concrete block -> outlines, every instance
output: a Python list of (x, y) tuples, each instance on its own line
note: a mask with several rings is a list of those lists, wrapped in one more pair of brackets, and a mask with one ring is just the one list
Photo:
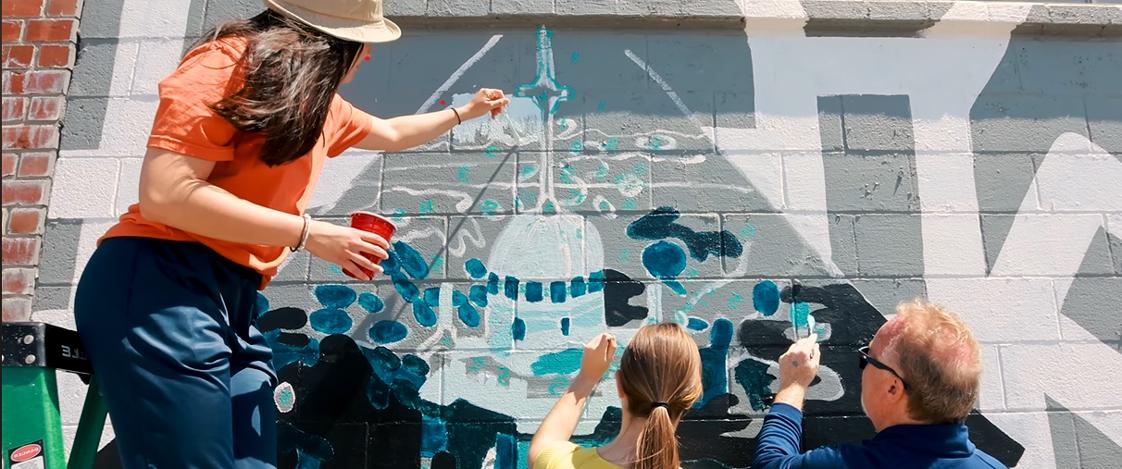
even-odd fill
[[(281, 284), (268, 287), (263, 293), (268, 301), (270, 310), (286, 307), (303, 310), (306, 315), (318, 309), (322, 308), (322, 306), (313, 295), (312, 291), (316, 285), (303, 285)], [(355, 289), (365, 287), (370, 284), (364, 285), (348, 285), (350, 288)], [(304, 331), (311, 331), (310, 327), (306, 325)]]
[[(717, 319), (726, 318), (733, 321), (735, 328), (739, 329), (740, 321), (746, 318), (760, 319), (760, 313), (753, 308), (753, 288), (760, 282), (756, 280), (735, 280), (716, 285), (709, 282), (699, 280), (683, 282), (690, 295), (684, 296), (678, 295), (664, 287), (660, 287), (661, 295), (661, 320), (683, 323), (694, 337), (700, 347), (706, 347), (710, 345), (712, 326)], [(688, 318), (695, 318), (703, 321), (699, 328), (689, 327)], [(787, 304), (781, 303), (779, 312), (775, 313), (777, 318), (785, 313)], [(788, 284), (784, 281), (774, 281), (781, 289)], [(754, 346), (770, 345), (757, 343)]]
[(974, 157), (974, 173), (979, 209), (986, 212), (1019, 212), (1026, 197), (1030, 199), (1030, 207), (1039, 207), (1037, 191), (1029, 189), (1035, 174), (1032, 156), (1023, 154), (979, 154)]
[(861, 2), (842, 2), (822, 0), (805, 0), (800, 3), (810, 19), (841, 19), (858, 20), (868, 18), (869, 14), (869, 6)]
[[(523, 280), (554, 281), (588, 275), (590, 267), (586, 265), (586, 246), (599, 249), (599, 237), (586, 237), (583, 219), (572, 215), (543, 216), (539, 215), (521, 215), (507, 218), (487, 217), (452, 217), (449, 221), (448, 260), (448, 279), (472, 279), (466, 268), (467, 260), (476, 259), (482, 262), (488, 273), (495, 273), (502, 282), (507, 275)], [(596, 258), (600, 259), (600, 253), (596, 251)]]
[(1004, 398), (1005, 393), (1002, 376), (999, 346), (995, 345), (987, 345), (982, 347), (981, 355), (983, 364), (981, 389), (976, 409), (984, 412), (1005, 410)]
[(371, 152), (349, 151), (325, 164), (307, 211), (316, 215), (347, 217), (354, 211), (367, 211), (378, 212), (382, 185), (383, 156)]
[[(753, 71), (751, 53), (741, 31), (724, 31), (716, 30), (707, 32), (692, 32), (684, 34), (653, 33), (648, 35), (648, 57), (643, 57), (649, 67), (680, 95), (685, 91), (697, 91), (720, 92), (745, 91), (745, 84), (752, 82)], [(684, 8), (691, 9), (694, 2), (681, 2)], [(687, 107), (698, 108), (702, 103), (687, 103)], [(700, 113), (706, 109), (694, 109)]]
[(69, 286), (47, 286), (37, 285), (34, 295), (33, 311), (54, 310), (72, 310), (73, 302), (74, 288)]
[(1117, 155), (1122, 153), (1122, 98), (1099, 97), (1086, 100), (1087, 116), (1091, 141), (1104, 149)]
[(885, 211), (904, 212), (919, 212), (919, 192), (914, 157), (906, 154), (890, 155), (827, 154), (823, 158), (828, 206), (831, 211), (842, 211), (881, 212)]
[(828, 216), (833, 263), (846, 275), (857, 275), (859, 271), (856, 247), (855, 228), (856, 217), (851, 215), (840, 215), (836, 214)]
[(208, 1), (207, 4), (205, 18), (201, 30), (203, 33), (226, 21), (250, 18), (260, 13), (266, 9), (262, 1), (250, 0)]
[(616, 14), (620, 11), (617, 6), (618, 0), (554, 0), (554, 6), (556, 14), (561, 15), (612, 15)]
[(818, 96), (818, 108), (819, 130), (821, 135), (822, 149), (823, 152), (835, 152), (844, 151), (845, 147), (844, 140), (842, 122), (842, 100), (841, 96)]
[(1057, 137), (1066, 132), (1073, 132), (1085, 136), (1087, 127), (1082, 104), (1079, 100), (1057, 95), (1051, 89), (1043, 96), (1020, 94), (982, 95), (974, 104), (971, 111), (971, 125), (975, 152), (1048, 152)]
[[(642, 217), (635, 215), (621, 215), (612, 219), (601, 217), (588, 217), (587, 222), (599, 232), (603, 248), (603, 260), (605, 267), (620, 271), (635, 279), (645, 279), (649, 280), (658, 278), (645, 267), (642, 260), (646, 249), (656, 249), (649, 254), (658, 258), (658, 248), (651, 248), (662, 241), (669, 243), (681, 250), (686, 259), (684, 269), (676, 279), (706, 278), (723, 277), (720, 252), (721, 246), (707, 243), (711, 240), (720, 240), (716, 235), (706, 238), (697, 237), (700, 232), (718, 232), (723, 229), (717, 216), (705, 214), (682, 214), (674, 223), (687, 229), (690, 234), (689, 243), (680, 238), (667, 238), (658, 240), (636, 239), (627, 235), (627, 227)], [(706, 251), (704, 259), (691, 253), (689, 244)], [(652, 215), (658, 219), (669, 222), (670, 218), (666, 215)]]
[(39, 266), (40, 270), (37, 286), (41, 288), (48, 285), (74, 285), (77, 281), (75, 256), (81, 239), (82, 224), (80, 220), (51, 220), (46, 223)]
[(1094, 412), (1072, 412), (1074, 427), (1082, 467), (1093, 468), (1109, 468), (1122, 458), (1122, 447), (1108, 435), (1119, 435), (1122, 431), (1122, 412), (1115, 410)]
[[(797, 222), (802, 226), (812, 225), (817, 222), (817, 215), (789, 215), (767, 214), (733, 215), (723, 215), (723, 228), (736, 236), (743, 246), (743, 254), (738, 258), (725, 258), (725, 271), (727, 276), (770, 277), (791, 277), (795, 276), (804, 278), (829, 277), (831, 272), (826, 261), (815, 250), (805, 243), (794, 227)], [(821, 233), (823, 237), (829, 233)]]
[(655, 153), (676, 153), (714, 150), (714, 144), (704, 127), (712, 126), (712, 93), (698, 93), (696, 97), (689, 97), (690, 91), (677, 95), (683, 104), (687, 99), (705, 107), (689, 109), (690, 114), (685, 114), (675, 102), (674, 96), (660, 92), (632, 92), (621, 95), (616, 99), (608, 99), (597, 105), (597, 111), (585, 115), (586, 140), (600, 140), (615, 136), (618, 140), (618, 149), (624, 151), (643, 151)]
[(872, 305), (884, 315), (893, 315), (898, 304), (917, 297), (926, 297), (925, 280), (918, 278), (911, 279), (903, 278), (895, 279), (854, 279), (850, 280), (854, 287), (861, 292), (866, 301)]
[(128, 210), (128, 206), (139, 202), (139, 184), (143, 160), (142, 158), (124, 158), (119, 160), (120, 164), (120, 172), (116, 187), (116, 192), (114, 214), (121, 214)]
[[(1122, 161), (1119, 156), (1102, 153), (1090, 154), (1065, 154), (1056, 153), (1036, 157), (1037, 172), (1036, 177), (1040, 194), (1041, 208), (1047, 211), (1066, 212), (1122, 212), (1122, 191), (1116, 182), (1122, 177)], [(1080, 180), (1079, 187), (1072, 187), (1072, 180)]]
[[(1115, 272), (1105, 234), (1090, 238), (1089, 227), (1103, 224), (1100, 214), (1043, 214), (1038, 215), (982, 215), (982, 228), (988, 263), (1004, 275), (1047, 275), (1066, 276), (1074, 274), (1067, 263), (1058, 263), (1055, 257), (1043, 256), (1033, 256), (1001, 257), (1002, 251), (1014, 245), (1013, 252), (1022, 253), (1029, 245), (1034, 253), (1054, 253), (1070, 251), (1069, 247), (1073, 240), (1082, 240), (1089, 243), (1080, 272), (1084, 274), (1110, 274)], [(1007, 239), (1008, 232), (1015, 222), (1020, 224), (1026, 232), (1034, 233), (1033, 237), (1014, 240)]]
[[(1012, 439), (1024, 447), (1025, 451), (1018, 463), (1018, 467), (1052, 467), (1057, 466), (1057, 456), (1053, 445), (1052, 426), (1049, 419), (1051, 412), (987, 412), (985, 416)], [(1060, 429), (1060, 435), (1067, 434), (1062, 423), (1062, 419), (1057, 419), (1056, 424)]]
[(1058, 313), (1051, 280), (1038, 278), (1013, 279), (1009, 278), (972, 279), (962, 278), (928, 278), (926, 282), (928, 299), (943, 305), (956, 313), (971, 326), (976, 339), (983, 343), (1007, 343), (1011, 342), (1059, 340)]
[[(84, 36), (79, 45), (68, 96), (73, 97), (110, 96), (123, 96), (128, 94), (132, 76), (138, 59), (138, 43), (134, 41), (122, 41), (115, 39), (88, 39)], [(85, 22), (82, 26), (85, 35)]]
[(103, 156), (134, 157), (143, 155), (146, 150), (146, 144), (153, 117), (158, 106), (158, 100), (154, 98), (77, 98), (68, 100), (66, 112), (61, 132), (60, 157), (79, 156)]
[(119, 160), (113, 158), (93, 159), (82, 159), (60, 158), (57, 162), (52, 187), (51, 203), (48, 214), (49, 218), (103, 218), (112, 217), (115, 213), (115, 198), (120, 168)]
[[(624, 153), (594, 157), (524, 152), (519, 154), (518, 189), (518, 207), (521, 212), (541, 211), (547, 202), (566, 211), (598, 213), (640, 212), (645, 213), (651, 209), (651, 158), (637, 153)], [(551, 176), (552, 180), (542, 186), (543, 179)], [(551, 191), (554, 198), (548, 197)], [(542, 163), (550, 165), (543, 168)]]
[(987, 266), (981, 231), (979, 227), (979, 216), (975, 214), (924, 214), (922, 218), (922, 225), (924, 268), (926, 275), (972, 276), (985, 276)]
[(870, 151), (892, 151), (907, 152), (914, 151), (914, 137), (912, 128), (910, 104), (908, 97), (903, 95), (844, 95), (842, 101), (844, 130), (847, 150), (851, 152)]
[(494, 15), (549, 15), (554, 13), (554, 0), (490, 0), (490, 13)]
[[(477, 406), (489, 409), (503, 409), (504, 414), (518, 419), (535, 420), (546, 413), (559, 396), (567, 387), (571, 378), (570, 373), (555, 373), (551, 371), (569, 369), (563, 357), (550, 356), (538, 351), (514, 351), (507, 354), (497, 355), (482, 351), (456, 351), (449, 352), (445, 358), (444, 379), (444, 400), (449, 403), (461, 398)], [(609, 399), (596, 399), (603, 394), (613, 393), (614, 385), (609, 379), (600, 384), (592, 400), (602, 401), (605, 407)], [(604, 409), (591, 406), (585, 411), (590, 415), (602, 415)]]
[(1122, 215), (1106, 215), (1108, 230), (1107, 235), (1110, 250), (1112, 255), (1116, 273), (1122, 274)]
[(309, 267), (311, 260), (311, 255), (306, 251), (303, 250), (290, 256), (276, 276), (272, 280), (274, 284), (279, 284), (289, 282), (297, 283), (307, 281), (309, 272)]
[(174, 71), (179, 64), (181, 56), (180, 51), (183, 47), (184, 41), (180, 39), (144, 39), (139, 42), (140, 50), (138, 54), (138, 59), (130, 90), (130, 95), (146, 95), (157, 96), (159, 91), (158, 86), (159, 81)]
[(192, 0), (167, 0), (160, 2), (149, 2), (126, 0), (121, 8), (119, 26), (115, 36), (135, 38), (182, 38), (186, 36), (188, 31), (188, 24), (187, 15), (191, 10)]
[[(1003, 346), (1001, 355), (1006, 393), (1006, 404), (1010, 410), (1042, 408), (1046, 397), (1056, 401), (1068, 408), (1082, 408), (1088, 410), (1117, 410), (1110, 397), (1118, 382), (1116, 377), (1102, 375), (1103, 365), (1116, 366), (1121, 360), (1116, 353), (1112, 353), (1112, 348), (1102, 344), (1018, 344)], [(1078, 385), (1089, 380), (1100, 382), (1099, 386)]]
[(732, 150), (739, 146), (743, 148), (742, 144), (737, 145), (737, 140), (728, 134), (734, 134), (743, 129), (756, 129), (754, 90), (748, 89), (737, 92), (719, 91), (715, 93), (715, 124), (717, 128), (714, 130), (717, 147), (721, 150)]
[(1122, 291), (1122, 277), (1076, 277), (1064, 296), (1060, 296), (1061, 292), (1057, 286), (1057, 298), (1061, 300), (1060, 314), (1061, 333), (1064, 340), (1097, 340), (1109, 343), (1117, 343), (1122, 341), (1122, 315), (1118, 315), (1118, 293)]
[(126, 0), (109, 0), (98, 4), (98, 8), (83, 8), (81, 12), (81, 34), (83, 40), (95, 38), (118, 38), (121, 27), (122, 13)]
[(382, 210), (389, 213), (429, 215), (470, 213), (487, 214), (514, 213), (514, 178), (517, 164), (514, 158), (503, 160), (488, 158), (472, 153), (454, 153), (450, 154), (386, 154), (383, 181)]
[(857, 250), (857, 260), (860, 272), (865, 276), (923, 276), (923, 248), (920, 215), (862, 215), (856, 218), (855, 227)]
[(426, 0), (400, 0), (384, 4), (384, 14), (388, 17), (392, 18), (398, 16), (424, 16), (426, 4)]
[[(753, 165), (757, 161), (769, 166), (773, 173), (773, 181), (779, 181), (782, 176), (778, 155), (769, 158), (765, 155), (759, 158), (752, 156), (729, 157), (717, 154), (684, 157), (655, 158), (653, 164), (653, 202), (655, 206), (669, 206), (684, 212), (713, 211), (724, 212), (768, 212), (777, 210), (766, 195), (754, 187), (737, 168)], [(772, 192), (771, 197), (779, 195)]]
[(425, 14), (430, 17), (472, 17), (487, 16), (489, 12), (489, 0), (469, 0), (465, 1), (443, 0), (429, 0), (426, 5)]

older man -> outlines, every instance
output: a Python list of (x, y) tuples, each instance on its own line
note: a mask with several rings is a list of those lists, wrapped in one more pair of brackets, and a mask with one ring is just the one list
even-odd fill
[(964, 421), (976, 402), (982, 369), (979, 347), (968, 327), (956, 316), (941, 307), (919, 300), (897, 306), (897, 315), (882, 326), (868, 347), (859, 348), (859, 365), (862, 369), (861, 402), (877, 433), (873, 438), (859, 443), (818, 448), (804, 453), (799, 452), (802, 429), (802, 406), (808, 386), (816, 376), (820, 357), (815, 335), (796, 342), (779, 360), (780, 390), (759, 434), (753, 468), (1001, 468), (1005, 466), (970, 442)]

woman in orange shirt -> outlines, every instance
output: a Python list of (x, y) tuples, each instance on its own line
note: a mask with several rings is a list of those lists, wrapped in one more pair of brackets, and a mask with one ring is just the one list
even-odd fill
[(266, 0), (268, 10), (250, 19), (223, 24), (207, 34), (160, 84), (160, 100), (141, 173), (139, 200), (101, 240), (78, 285), (75, 302), (77, 326), (106, 399), (125, 467), (274, 467), (277, 459), (273, 388), (276, 383), (270, 349), (255, 326), (257, 289), (264, 288), (289, 253), (304, 249), (358, 277), (370, 280), (363, 270), (382, 271), (363, 254), (386, 258), (387, 240), (371, 233), (312, 219), (304, 212), (324, 162), (351, 147), (393, 151), (412, 147), (438, 137), (463, 120), (500, 111), (509, 101), (499, 89), (481, 89), (467, 105), (431, 113), (381, 120), (355, 108), (336, 93), (340, 84), (350, 81), (372, 44), (397, 40), (401, 30), (382, 16), (382, 0)]

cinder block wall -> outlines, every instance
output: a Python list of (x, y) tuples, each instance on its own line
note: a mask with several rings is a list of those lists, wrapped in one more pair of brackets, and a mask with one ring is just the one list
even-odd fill
[[(687, 467), (746, 467), (776, 382), (773, 362), (791, 339), (812, 329), (825, 338), (822, 381), (811, 390), (806, 422), (808, 447), (865, 438), (872, 430), (861, 414), (855, 348), (867, 342), (899, 301), (922, 294), (961, 313), (984, 345), (985, 385), (970, 431), (980, 447), (1020, 467), (1111, 467), (1122, 459), (1122, 410), (1117, 401), (1122, 352), (1122, 39), (1120, 6), (989, 2), (499, 1), (387, 1), (387, 12), (406, 28), (403, 40), (378, 47), (342, 95), (370, 113), (386, 117), (461, 104), (478, 86), (499, 87), (516, 96), (506, 116), (464, 124), (426, 147), (390, 154), (351, 152), (328, 163), (312, 204), (313, 215), (342, 224), (353, 209), (391, 214), (401, 226), (387, 275), (372, 283), (357, 283), (318, 259), (297, 254), (261, 298), (262, 324), (275, 348), (284, 467), (523, 467), (529, 437), (579, 364), (579, 343), (605, 329), (626, 340), (644, 323), (677, 320), (691, 329), (705, 358), (706, 396), (680, 429)], [(68, 323), (74, 286), (97, 238), (136, 197), (136, 183), (160, 78), (173, 69), (183, 49), (216, 22), (261, 11), (254, 0), (90, 0), (84, 8), (40, 258), (33, 318)], [(605, 382), (577, 431), (583, 444), (604, 443), (619, 423), (613, 382)], [(17, 179), (8, 169), (8, 68), (8, 2), (5, 6), (5, 214)], [(83, 389), (73, 381), (64, 388), (64, 412), (72, 426)], [(5, 231), (5, 312), (9, 309), (8, 237)]]

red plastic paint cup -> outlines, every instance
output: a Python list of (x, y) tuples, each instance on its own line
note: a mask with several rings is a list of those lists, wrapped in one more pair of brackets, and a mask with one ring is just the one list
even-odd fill
[[(390, 219), (375, 213), (359, 211), (351, 213), (351, 226), (356, 229), (372, 233), (380, 236), (389, 242), (396, 230), (396, 226)], [(380, 263), (380, 259), (366, 252), (362, 255), (376, 264)], [(368, 276), (372, 276), (373, 272), (363, 268), (363, 272)], [(344, 270), (347, 275), (357, 279), (357, 277)]]

